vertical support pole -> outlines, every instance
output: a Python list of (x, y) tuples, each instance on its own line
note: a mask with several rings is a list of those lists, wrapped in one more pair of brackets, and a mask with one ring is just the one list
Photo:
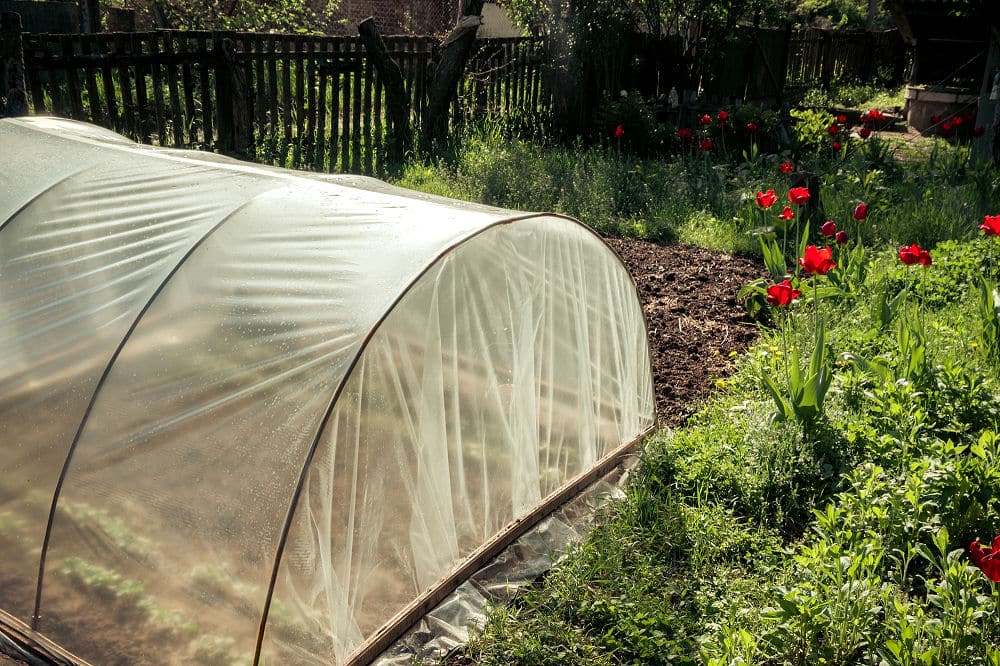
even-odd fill
[(100, 0), (78, 0), (78, 4), (80, 12), (80, 18), (81, 32), (86, 33), (95, 33), (101, 31), (101, 23)]
[(28, 116), (28, 106), (26, 93), (25, 72), (23, 53), (22, 26), (20, 13), (4, 12), (0, 16), (0, 98), (5, 98), (5, 104), (0, 109), (0, 116)]
[(832, 36), (829, 31), (824, 31), (821, 43), (822, 57), (821, 83), (824, 91), (829, 91), (831, 86), (833, 74), (834, 62), (834, 57), (832, 40)]

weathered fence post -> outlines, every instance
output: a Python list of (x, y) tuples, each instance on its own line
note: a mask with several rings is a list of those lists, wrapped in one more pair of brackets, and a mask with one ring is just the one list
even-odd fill
[(832, 34), (824, 30), (821, 41), (822, 57), (821, 82), (823, 91), (829, 91), (833, 77), (833, 72), (835, 60), (834, 55)]
[(101, 31), (101, 23), (100, 0), (78, 0), (80, 12), (80, 17), (81, 31), (84, 33), (95, 33)]
[(218, 33), (213, 33), (213, 45), (217, 60), (216, 77), (216, 96), (218, 143), (215, 148), (222, 153), (246, 157), (252, 153), (253, 143), (252, 111), (248, 102), (250, 97), (247, 74), (244, 66), (240, 61), (236, 50), (235, 33)]
[(0, 99), (5, 99), (5, 105), (0, 108), (0, 116), (24, 116), (28, 114), (21, 28), (21, 15), (13, 12), (3, 12), (0, 16)]
[(389, 160), (393, 168), (397, 168), (401, 165), (410, 142), (410, 103), (406, 94), (404, 80), (399, 66), (389, 54), (372, 17), (362, 21), (357, 28), (363, 45), (377, 73), (383, 81), (389, 122), (390, 126), (387, 139)]

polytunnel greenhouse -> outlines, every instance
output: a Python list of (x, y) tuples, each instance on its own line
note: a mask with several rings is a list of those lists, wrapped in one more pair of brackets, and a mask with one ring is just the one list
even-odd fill
[(526, 214), (421, 195), (361, 177), (308, 174), (256, 166), (213, 155), (143, 146), (86, 124), (41, 117), (0, 120), (0, 534), (0, 644), (17, 644), (60, 664), (341, 664), (368, 661), (375, 646), (452, 588), (467, 568), (572, 492), (653, 427), (654, 407), (646, 328), (633, 281), (615, 254), (581, 223), (552, 214)]

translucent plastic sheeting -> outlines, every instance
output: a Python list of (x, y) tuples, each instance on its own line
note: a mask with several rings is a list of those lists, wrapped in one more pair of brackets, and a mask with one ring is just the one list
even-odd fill
[[(0, 478), (0, 607), (28, 623), (34, 606), (36, 573), (52, 494), (72, 440), (101, 375), (132, 322), (182, 256), (220, 220), (254, 194), (249, 178), (202, 167), (178, 170), (175, 165), (124, 153), (98, 168), (83, 168), (84, 163), (62, 153), (55, 172), (70, 164), (75, 174), (60, 180), (10, 218), (0, 230), (0, 442), (3, 474)], [(31, 175), (32, 152), (5, 157), (4, 162)], [(0, 196), (0, 206), (18, 196), (7, 189)], [(213, 190), (212, 196), (199, 196), (199, 187)], [(43, 178), (26, 184), (33, 192)]]
[(328, 663), (331, 653), (341, 660), (410, 601), (437, 582), (484, 541), (615, 448), (643, 433), (652, 423), (653, 403), (645, 328), (631, 279), (603, 243), (583, 228), (564, 219), (550, 218), (496, 227), (461, 246), (422, 277), (381, 326), (352, 375), (322, 436), (295, 519), (279, 575), (265, 642), (266, 663)]
[(510, 545), (493, 560), (485, 565), (408, 631), (374, 662), (379, 666), (411, 666), (416, 658), (436, 662), (452, 650), (468, 641), (471, 629), (484, 625), (487, 605), (509, 603), (518, 591), (548, 572), (567, 547), (582, 540), (592, 524), (596, 511), (610, 499), (624, 497), (622, 489), (627, 482), (630, 470), (637, 459), (631, 455), (627, 460), (556, 511)]
[[(140, 147), (105, 131), (58, 119), (0, 120), (0, 153), (11, 167), (0, 186), (0, 312), (0, 609), (30, 623), (41, 558), (45, 566), (36, 629), (69, 651), (98, 664), (227, 663), (251, 661), (285, 521), (295, 511), (268, 620), (264, 655), (268, 663), (325, 663), (344, 656), (421, 591), (433, 585), (460, 560), (567, 480), (652, 424), (653, 402), (644, 324), (630, 277), (608, 248), (579, 224), (553, 216), (511, 220), (511, 212), (411, 193), (363, 178), (299, 174), (212, 157)], [(67, 462), (46, 552), (42, 547), (48, 513)], [(297, 505), (295, 492), (314, 443), (319, 442)]]

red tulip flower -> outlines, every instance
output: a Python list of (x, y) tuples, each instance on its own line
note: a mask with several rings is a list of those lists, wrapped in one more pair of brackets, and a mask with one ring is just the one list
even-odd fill
[(769, 304), (779, 307), (787, 307), (796, 299), (801, 295), (801, 291), (793, 288), (789, 280), (785, 279), (782, 283), (770, 285), (766, 291), (766, 299)]
[(796, 205), (802, 205), (806, 203), (810, 200), (810, 193), (807, 187), (797, 187), (789, 189), (788, 198), (790, 202)]
[(694, 139), (694, 135), (691, 129), (687, 128), (682, 128), (677, 131), (677, 135), (681, 140), (685, 140), (689, 141)]
[(778, 215), (779, 219), (787, 221), (793, 219), (794, 219), (795, 215), (793, 211), (789, 206), (785, 206), (781, 214)]
[(714, 149), (714, 142), (710, 139), (706, 138), (700, 142), (699, 147), (702, 151), (709, 152)]
[(970, 554), (973, 561), (978, 568), (993, 582), (1000, 582), (1000, 536), (993, 538), (992, 548), (983, 549), (978, 540), (973, 541), (970, 546)]
[(795, 170), (794, 166), (789, 160), (784, 162), (780, 163), (778, 168), (780, 172), (786, 174), (791, 172)]
[(721, 124), (725, 123), (728, 119), (728, 113), (724, 110), (720, 110), (717, 116), (718, 122)]
[(973, 128), (972, 132), (972, 136), (977, 138), (983, 136), (985, 133), (985, 127), (980, 125)]
[(834, 141), (832, 144), (832, 149), (834, 152), (838, 152), (842, 149), (842, 144), (838, 141)]
[(950, 121), (953, 126), (961, 126), (963, 123), (963, 117), (961, 116), (955, 116)]
[(828, 220), (820, 227), (820, 231), (823, 236), (828, 238), (834, 236), (837, 232), (837, 228), (835, 222), (832, 220)]
[(1000, 236), (1000, 215), (984, 215), (984, 223), (978, 227), (987, 236)]
[(933, 115), (931, 116), (930, 117), (930, 122), (935, 125), (941, 122), (942, 116), (940, 115)]
[(622, 124), (618, 124), (613, 133), (613, 134), (616, 139), (621, 139), (625, 132)]
[(700, 119), (701, 124), (706, 126), (711, 124), (712, 123), (712, 119), (710, 115), (706, 114), (704, 114)]
[(810, 245), (806, 249), (803, 257), (798, 259), (799, 265), (808, 273), (816, 275), (822, 275), (826, 273), (837, 265), (832, 259), (832, 247), (825, 247), (819, 250), (816, 246)]
[(847, 121), (847, 116), (842, 114), (838, 115), (836, 121), (840, 124), (845, 124)]
[(746, 124), (746, 130), (748, 134), (753, 134), (757, 132), (760, 126), (756, 123), (751, 121)]
[(836, 124), (834, 124), (829, 126), (827, 131), (831, 136), (835, 136), (839, 134), (840, 132), (840, 127)]
[(900, 248), (898, 253), (900, 261), (907, 266), (919, 263), (924, 266), (930, 266), (932, 262), (929, 252), (917, 244), (908, 246), (904, 246)]
[(861, 139), (866, 139), (870, 137), (873, 131), (868, 127), (862, 127), (859, 131), (859, 135)]
[(845, 231), (841, 230), (836, 233), (835, 238), (837, 245), (845, 245), (848, 241), (848, 237)]
[(760, 208), (767, 209), (774, 205), (777, 202), (778, 198), (773, 189), (770, 189), (766, 192), (757, 191), (756, 195), (757, 204)]
[(857, 221), (862, 221), (866, 219), (868, 215), (868, 206), (863, 202), (857, 205), (853, 212), (853, 218)]

